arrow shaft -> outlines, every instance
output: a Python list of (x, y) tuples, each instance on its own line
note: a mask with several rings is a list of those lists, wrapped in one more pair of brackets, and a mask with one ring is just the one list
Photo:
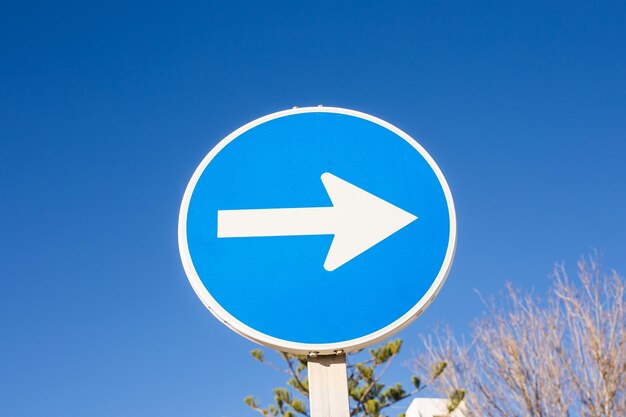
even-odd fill
[(222, 210), (218, 210), (217, 238), (252, 237), (288, 236), (309, 235), (325, 235), (334, 234), (334, 207), (317, 207), (315, 208), (292, 208), (270, 209)]

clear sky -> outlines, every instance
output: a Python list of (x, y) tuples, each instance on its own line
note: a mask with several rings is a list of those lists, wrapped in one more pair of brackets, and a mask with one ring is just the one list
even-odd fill
[[(254, 393), (263, 403), (271, 400), (270, 390), (285, 378), (248, 358), (255, 345), (227, 329), (209, 314), (191, 290), (179, 261), (176, 218), (184, 189), (196, 166), (216, 142), (238, 127), (262, 115), (296, 106), (323, 105), (352, 108), (381, 117), (417, 138), (443, 169), (454, 195), (458, 214), (459, 236), (455, 265), (440, 295), (426, 313), (400, 335), (406, 339), (404, 360), (418, 348), (418, 335), (443, 320), (462, 333), (471, 319), (480, 315), (481, 305), (473, 289), (489, 294), (498, 292), (506, 281), (543, 292), (553, 262), (565, 261), (571, 268), (577, 258), (595, 248), (603, 252), (605, 265), (626, 272), (626, 7), (623, 1), (525, 1), (301, 2), (208, 2), (4, 2), (0, 10), (0, 349), (0, 416), (129, 416), (252, 417), (241, 398)], [(397, 365), (389, 381), (409, 381), (410, 372)]]

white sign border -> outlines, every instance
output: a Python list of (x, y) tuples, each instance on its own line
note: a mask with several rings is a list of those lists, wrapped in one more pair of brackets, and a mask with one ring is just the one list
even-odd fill
[[(400, 129), (376, 117), (360, 112), (343, 108), (318, 106), (297, 108), (276, 112), (257, 119), (239, 128), (220, 141), (207, 155), (196, 169), (186, 188), (181, 205), (179, 216), (178, 238), (180, 255), (186, 275), (194, 290), (205, 306), (213, 315), (237, 333), (253, 341), (276, 350), (300, 354), (331, 354), (339, 351), (350, 352), (357, 351), (376, 343), (398, 332), (407, 326), (425, 310), (439, 292), (450, 270), (456, 247), (457, 230), (456, 225), (456, 214), (450, 189), (441, 171), (433, 159), (419, 143)], [(268, 121), (291, 115), (316, 112), (321, 113), (334, 113), (352, 116), (373, 122), (395, 133), (411, 145), (427, 162), (436, 175), (443, 189), (447, 204), (450, 222), (449, 241), (445, 257), (439, 273), (426, 293), (413, 308), (392, 323), (372, 333), (358, 338), (332, 343), (317, 344), (294, 342), (273, 337), (258, 331), (241, 322), (229, 313), (211, 296), (202, 283), (194, 267), (188, 248), (186, 228), (189, 203), (197, 182), (204, 170), (218, 153), (227, 145), (245, 132)]]

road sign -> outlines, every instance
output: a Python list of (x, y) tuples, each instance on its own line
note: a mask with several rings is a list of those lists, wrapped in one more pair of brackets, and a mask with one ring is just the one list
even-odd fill
[(203, 160), (191, 178), (184, 195), (179, 218), (179, 247), (185, 271), (197, 295), (214, 315), (241, 335), (272, 348), (299, 353), (345, 351), (354, 351), (381, 340), (404, 327), (425, 309), (440, 289), (450, 268), (456, 241), (456, 218), (450, 190), (439, 168), (423, 148), (408, 135), (390, 124), (367, 114), (339, 108), (311, 107), (283, 111), (260, 118), (240, 128), (218, 143)]

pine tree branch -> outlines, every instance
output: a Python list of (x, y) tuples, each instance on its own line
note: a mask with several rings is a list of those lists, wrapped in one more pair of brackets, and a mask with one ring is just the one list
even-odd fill
[(378, 381), (379, 381), (395, 358), (395, 354), (390, 357), (385, 364), (382, 371), (377, 377), (373, 379), (359, 399), (355, 408), (351, 411), (350, 416), (355, 415), (360, 409), (364, 407), (364, 403), (363, 402), (366, 397)]
[(289, 357), (285, 354), (283, 353), (282, 355), (284, 359), (287, 363), (290, 370), (290, 372), (293, 377), (302, 391), (301, 391), (308, 399), (308, 390), (304, 385), (299, 376), (299, 373), (294, 369), (293, 364)]

